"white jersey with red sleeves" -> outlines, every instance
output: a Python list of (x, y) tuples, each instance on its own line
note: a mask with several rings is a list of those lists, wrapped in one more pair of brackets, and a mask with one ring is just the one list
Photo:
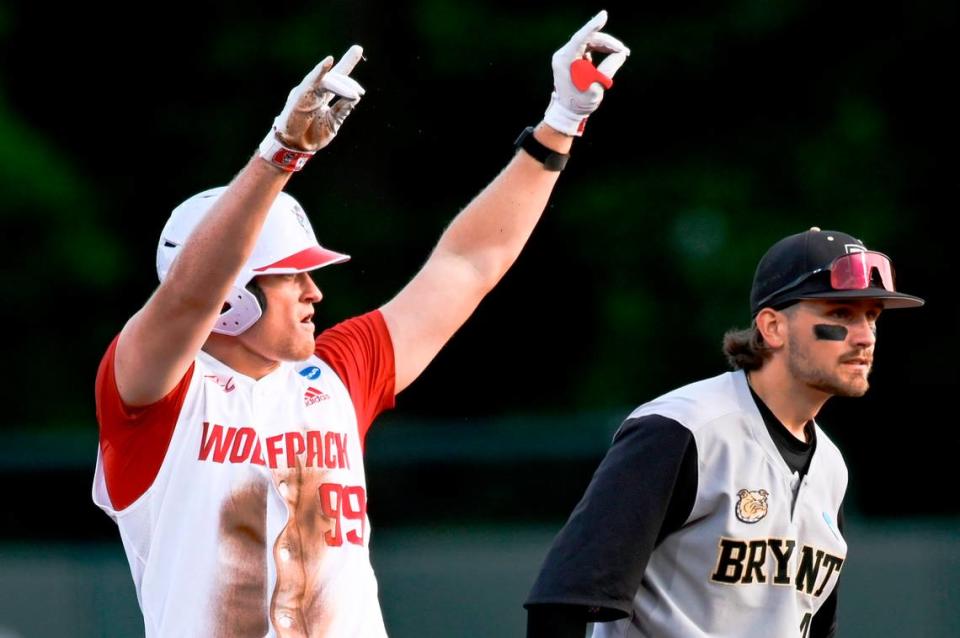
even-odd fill
[(97, 410), (101, 428), (101, 442), (93, 493), (95, 502), (117, 522), (133, 576), (148, 637), (188, 636), (379, 637), (386, 635), (377, 597), (377, 584), (369, 560), (369, 527), (362, 440), (374, 416), (394, 403), (393, 351), (381, 314), (374, 312), (340, 324), (318, 336), (316, 354), (303, 363), (284, 363), (259, 381), (239, 374), (202, 351), (180, 384), (164, 399), (148, 408), (128, 409), (120, 402), (113, 375), (114, 341), (103, 360), (97, 382)]

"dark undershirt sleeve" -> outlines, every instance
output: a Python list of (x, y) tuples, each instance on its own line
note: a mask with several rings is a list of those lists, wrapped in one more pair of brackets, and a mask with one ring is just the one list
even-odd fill
[(659, 542), (686, 521), (694, 504), (697, 485), (697, 452), (692, 433), (675, 421), (656, 414), (626, 421), (621, 427), (580, 502), (554, 541), (525, 605), (528, 610), (528, 638), (576, 636), (582, 638), (586, 623), (610, 621), (630, 615), (634, 596), (639, 587), (651, 553)]
[(584, 608), (578, 606), (561, 604), (529, 604), (528, 608), (527, 625), (527, 638), (584, 638), (586, 630), (587, 622)]
[[(839, 579), (831, 593), (818, 610), (814, 616), (811, 625), (810, 638), (832, 638), (837, 635), (838, 624), (837, 619)], [(844, 532), (844, 526), (843, 505), (841, 501), (840, 507), (837, 513), (837, 526), (842, 535)]]

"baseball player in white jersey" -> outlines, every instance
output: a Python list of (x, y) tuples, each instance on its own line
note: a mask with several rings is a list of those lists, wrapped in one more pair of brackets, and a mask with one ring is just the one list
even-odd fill
[[(571, 146), (629, 52), (617, 39), (600, 31), (607, 17), (602, 11), (553, 56), (555, 90), (542, 122), (519, 137), (514, 159), (451, 223), (422, 269), (397, 296), (380, 308), (315, 335), (312, 306), (322, 298), (308, 271), (349, 259), (320, 245), (300, 204), (282, 191), (291, 175), (331, 142), (365, 91), (350, 75), (363, 52), (353, 45), (335, 66), (332, 56), (321, 61), (293, 91), (257, 152), (228, 186), (199, 193), (175, 208), (162, 231), (156, 258), (161, 286), (116, 336), (104, 355), (95, 384), (101, 442), (92, 497), (118, 524), (149, 637), (373, 637), (386, 635), (368, 552), (370, 533), (363, 462), (363, 439), (372, 422), (420, 373), (514, 261), (539, 219)], [(590, 53), (604, 57), (594, 67)]]
[(586, 623), (594, 621), (594, 638), (827, 637), (836, 634), (837, 584), (847, 554), (841, 514), (848, 473), (840, 452), (814, 420), (829, 396), (862, 396), (867, 390), (876, 339), (876, 322), (883, 309), (921, 306), (921, 299), (895, 291), (891, 260), (849, 235), (815, 228), (783, 239), (773, 245), (759, 263), (751, 290), (752, 327), (724, 335), (724, 350), (734, 371), (677, 389), (637, 408), (623, 423), (584, 496), (553, 543), (527, 601), (529, 638), (583, 638)]

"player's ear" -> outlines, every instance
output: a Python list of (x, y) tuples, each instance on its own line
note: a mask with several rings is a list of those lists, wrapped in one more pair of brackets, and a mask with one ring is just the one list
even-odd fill
[(755, 321), (758, 330), (768, 347), (772, 349), (778, 349), (782, 347), (786, 341), (787, 318), (785, 314), (774, 310), (770, 308), (764, 308), (758, 314)]

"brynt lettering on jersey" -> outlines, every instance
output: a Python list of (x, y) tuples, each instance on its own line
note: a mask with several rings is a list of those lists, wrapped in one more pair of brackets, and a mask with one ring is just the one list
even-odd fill
[(840, 573), (845, 558), (832, 555), (821, 549), (803, 545), (795, 558), (796, 541), (792, 539), (769, 538), (748, 540), (721, 538), (718, 548), (718, 558), (716, 568), (710, 579), (714, 582), (739, 585), (756, 583), (795, 587), (799, 591), (818, 597), (822, 595), (831, 578)]
[(199, 451), (198, 460), (219, 463), (249, 463), (268, 466), (273, 469), (280, 467), (293, 468), (299, 466), (333, 469), (338, 468), (350, 468), (346, 433), (312, 430), (287, 432), (267, 437), (262, 441), (255, 430), (250, 427), (234, 427), (204, 422)]

